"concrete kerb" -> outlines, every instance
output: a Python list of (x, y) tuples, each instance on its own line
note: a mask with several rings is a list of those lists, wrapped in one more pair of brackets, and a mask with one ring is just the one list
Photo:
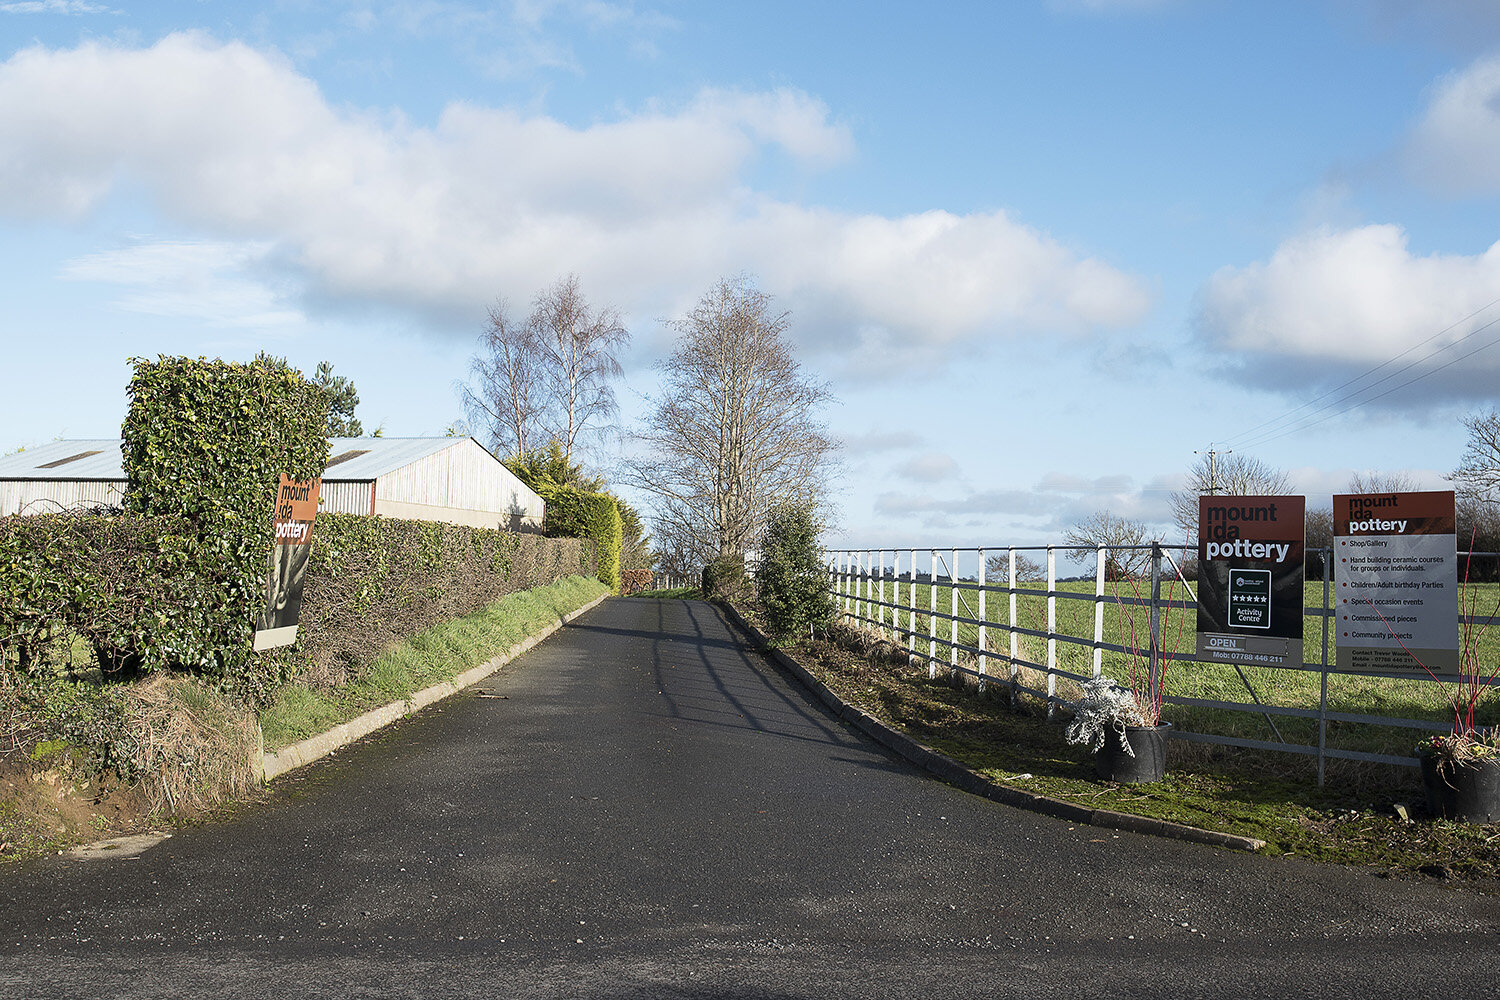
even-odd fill
[(896, 730), (858, 708), (847, 703), (807, 669), (782, 650), (770, 646), (767, 637), (730, 605), (721, 604), (739, 627), (783, 670), (793, 676), (834, 714), (900, 756), (962, 790), (1012, 806), (1082, 824), (1151, 835), (1243, 851), (1257, 851), (1266, 847), (1266, 841), (1108, 810), (1087, 807), (994, 782), (944, 754)]
[(571, 621), (595, 607), (611, 595), (606, 593), (574, 611), (562, 615), (557, 622), (512, 647), (507, 652), (458, 675), (450, 682), (441, 682), (413, 693), (410, 697), (374, 709), (318, 735), (272, 752), (261, 752), (262, 780), (268, 781), (323, 757), (377, 730), (480, 681), (534, 646)]

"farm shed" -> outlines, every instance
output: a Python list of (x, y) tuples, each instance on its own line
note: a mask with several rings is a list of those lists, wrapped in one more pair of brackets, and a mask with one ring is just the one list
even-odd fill
[[(323, 479), (321, 511), (369, 514), (513, 530), (540, 530), (544, 502), (471, 437), (454, 438), (331, 438), (329, 460)], [(126, 484), (119, 439), (56, 441), (0, 458), (0, 514), (28, 513), (98, 504), (120, 504)]]

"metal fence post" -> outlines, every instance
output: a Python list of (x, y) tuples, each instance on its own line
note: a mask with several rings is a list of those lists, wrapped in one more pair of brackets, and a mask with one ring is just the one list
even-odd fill
[(866, 549), (859, 554), (859, 561), (862, 565), (859, 569), (859, 579), (864, 580), (864, 602), (860, 606), (859, 618), (862, 624), (867, 624), (870, 619), (870, 550)]
[(879, 608), (877, 616), (881, 630), (888, 638), (890, 634), (886, 629), (887, 610), (886, 605), (886, 579), (884, 561), (884, 548), (877, 552), (877, 571), (879, 575), (879, 589), (878, 594)]
[(1100, 546), (1096, 552), (1096, 578), (1092, 670), (1092, 677), (1099, 678), (1102, 672), (1102, 651), (1104, 606), (1103, 597), (1105, 591), (1106, 561), (1107, 563), (1106, 547)]
[(1047, 705), (1047, 716), (1049, 720), (1055, 716), (1056, 666), (1056, 557), (1054, 545), (1047, 545)]
[(1015, 547), (1011, 545), (1008, 549), (1009, 609), (1009, 667), (1011, 703), (1014, 708), (1019, 702), (1019, 666), (1016, 661), (1019, 655), (1018, 621), (1017, 569), (1017, 561)]
[(929, 644), (928, 657), (929, 679), (935, 679), (936, 673), (937, 597), (937, 579), (938, 553), (936, 549), (931, 549), (929, 629)]
[(914, 650), (916, 645), (917, 625), (917, 608), (918, 604), (915, 587), (917, 573), (916, 550), (912, 549), (909, 553), (909, 585), (908, 594), (910, 606), (908, 620), (908, 646)]
[(1323, 579), (1322, 602), (1324, 613), (1322, 621), (1321, 662), (1321, 684), (1319, 708), (1319, 737), (1317, 761), (1317, 786), (1323, 788), (1325, 779), (1329, 666), (1330, 577), (1334, 549), (1328, 548), (1322, 557)]
[(1151, 603), (1148, 671), (1149, 669), (1149, 694), (1153, 707), (1160, 706), (1160, 611), (1162, 550), (1159, 542), (1153, 542), (1151, 549)]
[(987, 691), (986, 623), (987, 619), (986, 600), (986, 560), (985, 551), (982, 547), (977, 550), (978, 564), (977, 577), (980, 589), (978, 593), (978, 617), (981, 624), (978, 627), (976, 644), (978, 651), (978, 693), (982, 695)]
[(959, 624), (958, 620), (959, 600), (957, 565), (957, 548), (950, 552), (951, 559), (949, 565), (950, 593), (950, 631), (949, 651), (950, 683), (956, 682), (958, 677), (959, 653)]

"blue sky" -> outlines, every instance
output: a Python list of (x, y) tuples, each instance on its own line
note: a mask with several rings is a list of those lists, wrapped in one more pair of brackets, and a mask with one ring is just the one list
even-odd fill
[(1002, 3), (443, 2), (115, 3), (97, 0), (0, 0), (0, 337), (6, 346), (0, 453), (57, 438), (114, 436), (123, 417), (129, 356), (283, 354), (308, 371), (325, 358), (359, 387), (361, 420), (394, 436), (438, 435), (462, 414), (452, 383), (464, 377), (487, 306), (502, 296), (521, 309), (544, 287), (573, 272), (593, 303), (618, 307), (634, 336), (619, 393), (627, 432), (656, 388), (651, 364), (671, 346), (666, 326), (723, 275), (748, 274), (792, 314), (792, 334), (806, 368), (833, 383), (829, 427), (846, 442), (838, 541), (872, 546), (1040, 544), (1098, 509), (1159, 524), (1196, 450), (1232, 448), (1284, 469), (1317, 506), (1357, 471), (1401, 472), (1434, 489), (1461, 458), (1464, 414), (1493, 407), (1500, 368), (1500, 84), (1500, 8), (1455, 0), (1008, 0)]

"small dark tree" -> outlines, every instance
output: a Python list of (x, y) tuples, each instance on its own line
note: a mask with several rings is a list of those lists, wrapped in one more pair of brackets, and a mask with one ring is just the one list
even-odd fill
[(774, 635), (781, 638), (799, 635), (810, 628), (825, 625), (836, 612), (818, 542), (818, 530), (809, 504), (782, 504), (772, 509), (763, 538), (760, 563), (756, 578), (758, 601)]
[(332, 363), (325, 361), (319, 363), (311, 382), (323, 392), (328, 404), (328, 413), (325, 431), (328, 437), (360, 437), (364, 434), (361, 422), (353, 415), (360, 399), (352, 381), (347, 377), (334, 375)]

